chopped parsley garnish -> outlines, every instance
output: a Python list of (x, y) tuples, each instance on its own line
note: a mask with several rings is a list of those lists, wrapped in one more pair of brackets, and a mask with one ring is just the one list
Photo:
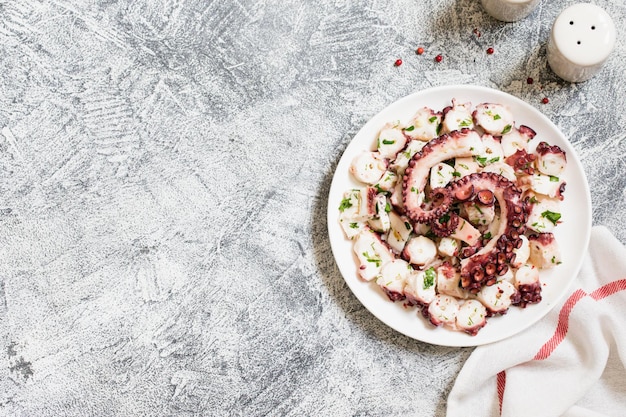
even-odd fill
[(428, 119), (430, 123), (434, 123), (438, 119), (437, 116), (433, 116)]
[(427, 237), (432, 240), (437, 238), (437, 237), (433, 231), (429, 229), (425, 235)]
[(501, 118), (502, 117), (498, 114), (494, 114), (496, 115), (493, 115), (493, 119), (494, 121), (496, 120), (500, 120)]
[(412, 125), (404, 129), (406, 131), (413, 131), (415, 127)]
[(475, 159), (480, 165), (485, 166), (487, 163), (487, 157), (484, 157), (474, 156)]
[(353, 229), (357, 229), (359, 227), (358, 223), (354, 222), (353, 222), (349, 224), (349, 227)]
[(557, 182), (559, 181), (559, 177), (557, 177), (552, 175), (548, 176), (550, 177), (550, 181), (553, 182)]
[(542, 211), (541, 216), (552, 222), (555, 226), (561, 217), (561, 214), (547, 210), (543, 212)]
[(350, 198), (343, 198), (341, 202), (339, 207), (339, 211), (342, 212), (346, 209), (352, 207), (352, 202), (351, 204)]
[(461, 177), (461, 173), (457, 171), (453, 171), (455, 172), (452, 172), (453, 177)]
[(384, 145), (391, 145), (395, 143), (395, 140), (391, 140), (383, 139), (382, 142)]
[(483, 214), (483, 212), (479, 206), (478, 204), (474, 204), (474, 208), (481, 214)]
[(511, 125), (506, 125), (502, 131), (502, 133), (503, 135), (509, 133), (511, 131), (512, 127)]
[(388, 201), (385, 206), (385, 212), (388, 213), (391, 211), (391, 206)]
[(445, 214), (439, 218), (439, 223), (443, 224), (447, 223), (450, 219), (450, 215), (446, 213), (447, 214)]
[(404, 222), (404, 224), (407, 230), (411, 230), (411, 226), (409, 222)]
[(459, 164), (459, 166), (467, 170), (469, 170), (469, 167), (465, 164)]
[(362, 255), (366, 258), (367, 262), (374, 263), (376, 267), (380, 267), (382, 262), (381, 259), (373, 256), (369, 255), (368, 251), (362, 253)]
[(425, 271), (423, 286), (423, 289), (427, 289), (431, 288), (434, 284), (435, 277), (436, 275), (434, 267), (431, 267)]
[(500, 159), (500, 157), (496, 157), (489, 159), (486, 157), (474, 156), (474, 158), (480, 165), (484, 167), (485, 166), (488, 164), (494, 163), (499, 161)]
[(441, 123), (437, 126), (436, 133), (437, 135), (441, 135), (440, 134), (443, 128), (443, 125)]
[(483, 239), (488, 240), (489, 238), (490, 240), (492, 236), (491, 232), (488, 232), (483, 235)]
[(467, 127), (471, 126), (473, 122), (472, 119), (463, 119), (459, 124), (459, 126), (463, 127)]

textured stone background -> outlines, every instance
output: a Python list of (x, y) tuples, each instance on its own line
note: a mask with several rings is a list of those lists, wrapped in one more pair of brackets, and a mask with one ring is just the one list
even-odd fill
[[(505, 25), (486, 16), (477, 0), (317, 1), (277, 0), (142, 0), (136, 1), (0, 0), (0, 416), (184, 416), (317, 415), (338, 416), (445, 415), (445, 398), (470, 349), (439, 348), (411, 340), (385, 327), (360, 305), (343, 282), (331, 254), (325, 223), (327, 195), (335, 164), (351, 138), (371, 116), (399, 97), (433, 85), (468, 83), (498, 88), (534, 104), (568, 135), (582, 159), (592, 187), (594, 223), (607, 225), (626, 244), (626, 146), (624, 100), (626, 96), (626, 7), (623, 0), (597, 0), (616, 20), (619, 31), (617, 48), (603, 71), (587, 83), (574, 85), (560, 81), (546, 66), (545, 44), (552, 21), (571, 1), (546, 1), (525, 21)], [(445, 55), (442, 64), (432, 61), (437, 52)], [(421, 57), (413, 53), (420, 44), (427, 52)], [(405, 59), (401, 68), (392, 66), (397, 57)]]

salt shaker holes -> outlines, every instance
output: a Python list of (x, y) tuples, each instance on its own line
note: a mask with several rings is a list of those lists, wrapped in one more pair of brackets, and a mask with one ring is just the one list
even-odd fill
[(597, 73), (602, 67), (614, 48), (616, 37), (615, 27), (610, 15), (604, 10), (597, 6), (590, 3), (579, 3), (571, 6), (562, 11), (553, 24), (547, 49), (548, 62), (553, 71), (562, 78), (571, 82), (578, 82), (587, 80)]

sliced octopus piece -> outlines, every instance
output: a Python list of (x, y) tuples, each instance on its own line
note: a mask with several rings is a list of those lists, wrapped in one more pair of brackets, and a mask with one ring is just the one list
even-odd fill
[(536, 133), (534, 130), (526, 126), (523, 125), (518, 128), (512, 127), (508, 133), (502, 135), (501, 139), (501, 143), (505, 158), (512, 155), (519, 150), (528, 151), (528, 143), (535, 137)]
[(427, 107), (425, 107), (418, 110), (412, 119), (409, 126), (404, 129), (404, 134), (412, 139), (416, 139), (422, 141), (428, 141), (438, 136), (439, 126), (442, 119), (442, 114)]
[(387, 170), (379, 181), (375, 185), (374, 183), (374, 188), (376, 188), (378, 192), (392, 192), (394, 189), (398, 181), (398, 177), (396, 173), (390, 170)]
[(484, 286), (477, 295), (477, 299), (486, 307), (490, 315), (497, 314), (505, 314), (515, 299), (515, 295), (517, 294), (517, 290), (513, 284), (507, 281), (503, 280), (492, 286)]
[(471, 299), (465, 301), (459, 308), (456, 319), (456, 324), (457, 330), (465, 332), (473, 336), (477, 334), (480, 329), (486, 325), (487, 311), (484, 305), (477, 300)]
[(469, 157), (459, 157), (455, 158), (455, 166), (454, 164), (455, 172), (461, 177), (474, 173), (481, 171), (481, 168), (478, 162), (471, 156)]
[(439, 240), (438, 246), (437, 244), (437, 249), (440, 255), (445, 256), (453, 257), (454, 256), (458, 256), (460, 252), (460, 245), (458, 240), (451, 237), (444, 237)]
[(467, 299), (470, 294), (459, 286), (460, 278), (460, 274), (456, 267), (447, 262), (445, 262), (438, 267), (437, 268), (437, 289), (438, 293), (452, 296), (458, 299)]
[(446, 163), (441, 162), (436, 164), (431, 168), (430, 179), (430, 183), (431, 189), (439, 188), (444, 187), (454, 180), (456, 172), (453, 167)]
[(495, 217), (495, 208), (494, 204), (489, 205), (485, 205), (480, 203), (476, 201), (471, 201), (463, 203), (463, 211), (467, 214), (467, 218), (473, 225), (482, 226), (489, 225), (494, 221)]
[(525, 308), (527, 304), (538, 303), (542, 300), (541, 291), (541, 286), (538, 267), (529, 264), (521, 266), (515, 273), (514, 278), (514, 284), (518, 292), (515, 296), (512, 303), (520, 307)]
[(537, 168), (541, 173), (552, 176), (560, 176), (567, 164), (566, 153), (561, 148), (556, 145), (551, 146), (545, 142), (540, 142), (535, 149), (538, 156), (536, 163), (537, 164)]
[(379, 152), (374, 152), (364, 151), (355, 156), (351, 162), (349, 170), (354, 177), (354, 178), (363, 183), (372, 185), (378, 182), (384, 175), (387, 169), (387, 162)]
[(518, 248), (514, 250), (515, 256), (515, 260), (510, 264), (514, 268), (519, 268), (524, 264), (528, 262), (530, 255), (530, 246), (528, 238), (524, 235), (520, 235), (520, 239), (522, 240), (522, 245)]
[(513, 168), (515, 173), (519, 175), (530, 175), (534, 174), (535, 170), (534, 168), (536, 157), (535, 153), (529, 153), (524, 149), (519, 149), (509, 156), (505, 157), (505, 162)]
[(474, 120), (472, 116), (471, 104), (470, 102), (464, 103), (459, 103), (453, 98), (451, 107), (447, 107), (442, 111), (443, 117), (442, 127), (444, 132), (451, 132), (465, 128), (472, 129), (474, 128)]
[(453, 195), (464, 188), (472, 188), (475, 194), (486, 189), (492, 191), (500, 209), (500, 220), (498, 229), (491, 239), (477, 252), (471, 256), (461, 261), (461, 286), (473, 293), (477, 293), (484, 285), (494, 285), (498, 275), (504, 274), (509, 268), (509, 264), (515, 257), (513, 250), (522, 244), (521, 236), (526, 230), (527, 210), (526, 204), (522, 198), (522, 192), (509, 180), (495, 173), (478, 173), (464, 177), (450, 185)]
[(406, 299), (409, 305), (415, 305), (424, 307), (429, 305), (435, 298), (437, 294), (436, 287), (437, 282), (435, 278), (435, 272), (433, 267), (426, 270), (411, 270), (409, 273), (405, 283), (404, 292)]
[(464, 250), (475, 247), (480, 246), (480, 239), (482, 235), (480, 231), (473, 226), (470, 222), (461, 217), (455, 230), (449, 237), (460, 240), (468, 244), (470, 246), (465, 247)]
[(547, 233), (552, 232), (560, 220), (561, 216), (561, 212), (559, 200), (545, 197), (535, 198), (536, 202), (530, 205), (529, 215), (527, 225), (529, 229), (538, 233)]
[(523, 177), (521, 181), (523, 184), (528, 185), (530, 189), (536, 193), (544, 195), (553, 198), (563, 199), (563, 194), (565, 190), (566, 183), (558, 177), (534, 173), (534, 174)]
[(504, 154), (500, 139), (489, 134), (482, 135), (483, 148), (483, 152), (475, 158), (483, 167), (495, 163), (504, 161)]
[(403, 292), (406, 280), (412, 270), (409, 264), (405, 261), (401, 259), (394, 259), (383, 266), (380, 273), (376, 280), (377, 283), (392, 302), (403, 300), (405, 296)]
[(443, 325), (455, 328), (456, 320), (459, 310), (459, 303), (456, 298), (448, 295), (437, 294), (428, 306), (426, 313), (429, 320), (433, 325), (438, 326)]
[(364, 229), (355, 239), (353, 249), (359, 261), (358, 273), (361, 278), (366, 281), (370, 281), (379, 275), (382, 268), (386, 263), (390, 262), (395, 258), (393, 254), (386, 244), (381, 240), (378, 234), (369, 229)]
[(413, 227), (406, 217), (398, 214), (393, 211), (389, 212), (390, 224), (390, 229), (387, 235), (386, 241), (390, 248), (396, 253), (401, 253), (403, 250), (413, 230)]
[(499, 136), (505, 134), (511, 130), (514, 123), (514, 119), (510, 110), (505, 105), (490, 103), (483, 103), (478, 105), (477, 105), (473, 113), (473, 117), (476, 124), (482, 128), (486, 133)]
[(482, 146), (481, 137), (476, 131), (466, 129), (443, 135), (431, 141), (419, 152), (415, 154), (411, 160), (403, 178), (403, 203), (406, 214), (412, 220), (416, 222), (425, 223), (437, 218), (448, 211), (451, 201), (449, 193), (442, 188), (435, 189), (431, 194), (431, 199), (436, 201), (427, 208), (424, 202), (425, 197), (424, 192), (431, 168), (439, 163), (453, 158), (470, 156), (480, 153)]
[(552, 233), (542, 233), (530, 235), (528, 239), (530, 251), (529, 258), (531, 262), (539, 268), (546, 269), (552, 268), (561, 263), (561, 257), (559, 245), (555, 237)]
[(517, 180), (514, 168), (510, 165), (502, 161), (501, 162), (497, 162), (488, 165), (481, 170), (481, 172), (493, 172), (501, 175), (513, 182)]
[(391, 124), (387, 124), (380, 132), (377, 143), (378, 151), (383, 158), (395, 159), (397, 154), (406, 146), (407, 139), (401, 128), (396, 125)]
[(402, 254), (410, 263), (421, 267), (434, 261), (437, 255), (437, 249), (436, 245), (432, 240), (425, 236), (415, 236), (410, 239), (405, 246)]

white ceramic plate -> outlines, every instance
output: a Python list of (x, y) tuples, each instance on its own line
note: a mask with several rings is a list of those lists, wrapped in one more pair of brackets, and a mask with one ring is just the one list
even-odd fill
[[(360, 130), (347, 147), (337, 166), (330, 189), (328, 207), (328, 225), (330, 242), (335, 259), (343, 277), (352, 291), (362, 304), (376, 317), (390, 327), (412, 338), (432, 344), (448, 346), (474, 346), (494, 342), (511, 336), (531, 326), (548, 313), (562, 297), (580, 269), (589, 239), (591, 227), (591, 202), (588, 184), (581, 164), (569, 141), (550, 120), (532, 106), (515, 97), (500, 91), (478, 86), (458, 85), (433, 88), (414, 93), (393, 103), (376, 115)], [(385, 123), (397, 120), (406, 123), (420, 107), (427, 106), (438, 111), (451, 104), (454, 97), (461, 103), (470, 101), (474, 106), (483, 102), (501, 103), (509, 106), (515, 118), (516, 125), (527, 125), (537, 132), (534, 141), (544, 141), (560, 146), (566, 153), (568, 164), (562, 177), (567, 183), (562, 206), (562, 223), (553, 230), (561, 249), (562, 264), (550, 270), (541, 271), (543, 301), (523, 309), (512, 306), (506, 315), (490, 317), (486, 325), (476, 336), (435, 327), (426, 321), (417, 308), (404, 306), (403, 302), (392, 303), (375, 283), (362, 281), (357, 274), (357, 261), (352, 248), (354, 243), (346, 238), (339, 223), (339, 206), (345, 191), (358, 185), (349, 174), (349, 166), (354, 156), (364, 150), (374, 150), (378, 132)]]

